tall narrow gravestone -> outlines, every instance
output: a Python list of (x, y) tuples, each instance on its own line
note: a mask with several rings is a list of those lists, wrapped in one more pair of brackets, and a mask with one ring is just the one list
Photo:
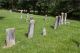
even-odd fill
[(23, 10), (21, 10), (21, 18), (20, 16), (21, 22), (23, 17), (22, 14)]
[(42, 31), (42, 35), (45, 36), (46, 36), (46, 29), (45, 24), (46, 26), (47, 15), (46, 14), (44, 18), (44, 22), (43, 26), (44, 24)]
[(67, 21), (67, 13), (65, 13), (64, 22), (66, 25)]
[(61, 25), (61, 16), (59, 15), (60, 16), (56, 16), (54, 27), (54, 29), (58, 29), (56, 28)]
[(13, 46), (14, 44), (15, 46), (15, 28), (9, 28), (7, 29), (6, 30), (6, 36), (7, 34), (6, 38), (4, 48), (8, 48)]
[(61, 25), (61, 21), (62, 21), (60, 14), (58, 17), (58, 25), (60, 26)]
[(29, 13), (27, 13), (26, 22), (27, 22), (29, 17)]
[(32, 38), (34, 33), (34, 31), (35, 21), (32, 16), (31, 18), (30, 16), (30, 19), (28, 31), (28, 38)]
[(64, 22), (63, 19), (64, 21), (64, 13), (62, 11), (61, 16), (61, 24), (65, 23)]
[(54, 26), (54, 30), (55, 29), (58, 27), (59, 23), (58, 24), (59, 20), (57, 15), (56, 17)]

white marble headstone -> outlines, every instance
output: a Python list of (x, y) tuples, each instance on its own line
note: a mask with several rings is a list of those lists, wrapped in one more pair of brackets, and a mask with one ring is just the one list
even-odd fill
[(64, 13), (62, 11), (61, 16), (61, 24), (63, 24), (64, 20), (63, 22), (64, 18)]
[(43, 36), (46, 36), (46, 28), (44, 26), (42, 33)]
[(35, 19), (34, 21), (31, 17), (29, 24), (28, 33), (28, 38), (32, 38), (34, 34), (34, 30), (35, 24)]
[(11, 8), (10, 10), (9, 10), (11, 14), (12, 12)]
[(58, 22), (58, 16), (56, 16), (54, 27), (55, 30), (57, 28), (59, 24), (58, 25), (59, 20)]
[(64, 21), (65, 25), (67, 21), (67, 13), (65, 13)]
[(61, 16), (59, 14), (58, 19), (59, 27), (61, 24), (61, 20), (62, 22)]
[(26, 22), (27, 22), (29, 17), (29, 13), (27, 13)]
[(45, 15), (44, 20), (45, 22), (47, 19), (47, 15)]

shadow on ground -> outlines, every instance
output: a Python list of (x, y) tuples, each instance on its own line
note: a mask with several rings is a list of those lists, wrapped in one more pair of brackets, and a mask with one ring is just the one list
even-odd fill
[(5, 17), (0, 16), (0, 20), (4, 19)]

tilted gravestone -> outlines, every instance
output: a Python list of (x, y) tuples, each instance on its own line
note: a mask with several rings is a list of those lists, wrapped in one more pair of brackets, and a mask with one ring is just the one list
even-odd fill
[(35, 21), (32, 16), (31, 18), (30, 16), (30, 19), (28, 31), (28, 38), (32, 38), (33, 37), (34, 33)]
[(4, 48), (8, 48), (13, 46), (14, 44), (15, 46), (15, 28), (9, 28), (7, 29), (6, 30), (6, 36), (7, 34), (6, 38)]

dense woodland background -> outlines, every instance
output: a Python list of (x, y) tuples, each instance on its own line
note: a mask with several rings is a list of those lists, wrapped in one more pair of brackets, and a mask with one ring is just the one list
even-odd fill
[[(15, 11), (23, 9), (24, 10), (27, 10), (27, 12), (28, 13), (40, 14), (44, 15), (47, 14), (54, 15), (58, 15), (62, 12), (67, 12), (68, 13), (68, 17), (69, 15), (71, 19), (71, 16), (73, 20), (73, 18), (77, 19), (80, 19), (80, 0), (0, 0), (0, 8), (11, 9)], [(26, 12), (26, 11), (23, 11), (25, 12)]]

